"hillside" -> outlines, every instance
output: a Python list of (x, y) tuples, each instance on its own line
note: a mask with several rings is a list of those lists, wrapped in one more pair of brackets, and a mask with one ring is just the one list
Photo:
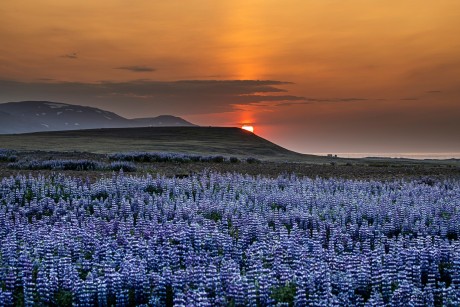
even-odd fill
[[(118, 128), (49, 132), (9, 135), (0, 135), (0, 148), (18, 149), (17, 157), (18, 161), (50, 160), (57, 159), (88, 159), (109, 162), (106, 153), (142, 151), (186, 153), (207, 156), (221, 155), (225, 157), (238, 157), (242, 162), (250, 156), (266, 162), (260, 163), (154, 163), (138, 166), (139, 173), (145, 172), (163, 174), (170, 176), (200, 172), (210, 170), (226, 173), (238, 172), (243, 174), (274, 176), (292, 174), (311, 177), (332, 177), (387, 180), (398, 178), (445, 178), (460, 178), (460, 160), (430, 161), (380, 158), (346, 159), (301, 154), (290, 151), (254, 134), (238, 128), (210, 127), (149, 127), (147, 128)], [(0, 165), (0, 177), (14, 175), (18, 170), (8, 168), (8, 161), (4, 160)], [(98, 172), (85, 172), (86, 176), (95, 178), (101, 174)], [(25, 175), (32, 171), (24, 170)], [(81, 175), (78, 171), (75, 175)]]
[(46, 131), (77, 130), (79, 129), (112, 128), (140, 127), (149, 126), (195, 126), (179, 117), (166, 115), (150, 118), (128, 119), (111, 112), (96, 108), (55, 102), (41, 101), (23, 101), (21, 102), (0, 103), (0, 134), (23, 133)]
[(15, 135), (0, 135), (0, 141), (1, 147), (19, 150), (70, 151), (83, 151), (97, 153), (104, 153), (134, 151), (156, 151), (189, 153), (246, 157), (250, 156), (267, 160), (282, 160), (299, 161), (307, 158), (324, 159), (319, 157), (300, 154), (290, 151), (254, 134), (238, 128), (212, 127), (148, 127), (146, 128), (121, 128), (47, 132), (34, 133)]
[(353, 164), (370, 165), (387, 172), (389, 166), (396, 171), (401, 167), (438, 166), (459, 168), (460, 160), (422, 160), (379, 158), (339, 158), (302, 154), (288, 150), (241, 128), (223, 127), (157, 127), (96, 129), (63, 131), (0, 135), (0, 148), (13, 149), (23, 151), (59, 152), (70, 154), (73, 158), (79, 157), (81, 152), (100, 154), (137, 151), (186, 153), (201, 155), (222, 155), (228, 157), (233, 156), (241, 158), (253, 157), (264, 161), (283, 162), (300, 162), (314, 164), (340, 165)]

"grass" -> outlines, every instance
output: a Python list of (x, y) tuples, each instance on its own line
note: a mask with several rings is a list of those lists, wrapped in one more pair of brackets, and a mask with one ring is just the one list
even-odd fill
[(149, 127), (145, 128), (122, 128), (45, 132), (10, 135), (0, 135), (0, 146), (7, 149), (23, 151), (63, 152), (78, 155), (82, 153), (90, 153), (105, 154), (125, 152), (172, 152), (193, 155), (235, 157), (235, 161), (257, 162), (259, 160), (271, 162), (290, 162), (320, 165), (346, 166), (350, 168), (354, 166), (363, 165), (387, 171), (395, 172), (395, 168), (401, 169), (401, 173), (407, 173), (406, 167), (413, 170), (419, 166), (460, 168), (460, 160), (423, 160), (376, 158), (351, 159), (301, 154), (288, 150), (254, 134), (239, 128), (219, 127)]
[(99, 129), (68, 131), (45, 132), (11, 135), (0, 135), (0, 144), (5, 148), (20, 150), (65, 151), (74, 151), (98, 153), (109, 153), (133, 151), (186, 153), (190, 154), (234, 156), (240, 158), (252, 157), (272, 161), (299, 161), (308, 160), (326, 163), (327, 158), (310, 155), (305, 155), (288, 150), (256, 135), (238, 128), (214, 127), (149, 127), (147, 128), (131, 128)]

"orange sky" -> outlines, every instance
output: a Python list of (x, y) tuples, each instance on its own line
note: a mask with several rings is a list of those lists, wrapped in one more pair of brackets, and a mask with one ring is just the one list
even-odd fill
[[(242, 123), (253, 123), (257, 133), (288, 148), (304, 152), (407, 151), (460, 151), (460, 100), (460, 0), (397, 1), (393, 0), (332, 0), (188, 1), (116, 0), (112, 1), (2, 0), (0, 7), (0, 81), (0, 102), (28, 99), (46, 99), (102, 107), (128, 117), (144, 117), (167, 113), (179, 115), (201, 125), (238, 125)], [(269, 80), (293, 83), (276, 83), (267, 88), (244, 83), (225, 83), (224, 90), (220, 83), (206, 83), (206, 80)], [(110, 92), (101, 93), (104, 82), (111, 83)], [(175, 83), (179, 80), (203, 80), (192, 84)], [(152, 81), (163, 90), (146, 89)], [(143, 80), (142, 90), (138, 85), (135, 80)], [(97, 91), (91, 90), (91, 84), (99, 86)], [(165, 87), (177, 90), (167, 93)]]

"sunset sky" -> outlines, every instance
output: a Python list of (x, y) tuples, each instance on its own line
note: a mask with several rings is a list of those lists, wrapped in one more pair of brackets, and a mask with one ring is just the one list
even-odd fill
[(170, 0), (166, 1), (146, 0), (2, 0), (0, 6), (0, 102), (27, 100), (48, 100), (99, 107), (130, 118), (173, 114), (204, 126), (240, 126), (251, 123), (255, 128), (255, 133), (287, 148), (305, 153), (382, 152), (460, 152), (460, 0), (257, 0)]

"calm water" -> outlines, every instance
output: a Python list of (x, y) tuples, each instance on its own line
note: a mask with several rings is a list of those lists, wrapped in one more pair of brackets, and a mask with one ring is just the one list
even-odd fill
[[(403, 158), (418, 159), (450, 159), (454, 158), (456, 159), (460, 159), (460, 152), (455, 153), (335, 153), (338, 157), (349, 158), (377, 157)], [(327, 153), (317, 153), (317, 155), (327, 155)]]

